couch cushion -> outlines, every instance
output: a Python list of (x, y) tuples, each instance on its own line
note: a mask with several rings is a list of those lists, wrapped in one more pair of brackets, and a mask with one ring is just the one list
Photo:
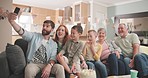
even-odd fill
[(2, 52), (1, 54), (0, 52), (0, 78), (8, 78), (9, 74), (9, 69), (6, 56), (6, 52)]
[(28, 46), (28, 42), (25, 40), (21, 38), (19, 39), (17, 39), (14, 44), (19, 46), (19, 48), (20, 46), (23, 51), (26, 58), (26, 54)]
[(8, 43), (6, 47), (6, 55), (8, 62), (9, 68), (12, 74), (14, 75), (18, 75), (23, 74), (25, 66), (26, 66), (26, 63), (24, 54), (22, 50), (19, 46), (10, 44)]

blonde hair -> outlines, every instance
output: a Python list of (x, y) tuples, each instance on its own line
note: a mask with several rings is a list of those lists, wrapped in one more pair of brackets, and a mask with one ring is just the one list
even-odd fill
[(88, 33), (92, 32), (96, 35), (94, 36), (97, 36), (97, 32), (94, 30), (89, 30)]

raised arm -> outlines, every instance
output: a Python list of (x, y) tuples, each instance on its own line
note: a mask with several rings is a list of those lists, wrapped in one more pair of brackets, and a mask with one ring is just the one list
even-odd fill
[(17, 16), (17, 14), (13, 13), (9, 13), (8, 16), (8, 20), (9, 22), (17, 33), (20, 35), (21, 35), (25, 32), (24, 31), (14, 20), (16, 20)]

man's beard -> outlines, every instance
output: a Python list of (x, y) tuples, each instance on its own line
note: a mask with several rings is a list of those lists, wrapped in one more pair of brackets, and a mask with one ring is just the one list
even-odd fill
[(119, 33), (119, 36), (123, 37), (121, 36), (125, 35), (123, 33)]
[(51, 29), (50, 31), (42, 30), (42, 35), (49, 35), (51, 33)]

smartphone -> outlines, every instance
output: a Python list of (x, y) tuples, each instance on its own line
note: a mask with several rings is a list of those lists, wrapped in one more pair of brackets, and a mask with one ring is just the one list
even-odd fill
[(15, 14), (16, 12), (17, 16), (20, 10), (19, 6), (18, 8), (17, 6), (14, 11)]

